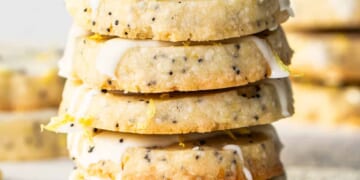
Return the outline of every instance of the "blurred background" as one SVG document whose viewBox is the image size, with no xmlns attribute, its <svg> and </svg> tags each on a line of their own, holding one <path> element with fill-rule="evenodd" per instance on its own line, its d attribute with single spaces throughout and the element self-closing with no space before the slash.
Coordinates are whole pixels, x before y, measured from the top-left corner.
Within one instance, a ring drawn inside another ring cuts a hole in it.
<svg viewBox="0 0 360 180">
<path fill-rule="evenodd" d="M 295 53 L 291 69 L 297 113 L 293 118 L 275 123 L 284 146 L 282 159 L 286 167 L 289 179 L 360 179 L 360 58 L 360 1 L 346 0 L 340 6 L 325 4 L 334 0 L 311 1 L 307 0 L 293 0 L 293 4 L 296 17 L 285 25 L 290 45 L 294 48 Z M 21 0 L 12 0 L 2 4 L 0 10 L 1 31 L 0 35 L 1 59 L 20 62 L 27 59 L 35 62 L 47 62 L 43 72 L 29 77 L 23 67 L 15 68 L 11 63 L 1 62 L 0 67 L 0 87 L 9 87 L 7 92 L 0 90 L 0 101 L 8 104 L 0 103 L 0 168 L 3 172 L 4 180 L 44 180 L 48 179 L 57 180 L 67 179 L 69 173 L 73 166 L 61 149 L 65 149 L 64 141 L 61 136 L 52 137 L 48 134 L 39 134 L 39 124 L 52 116 L 48 111 L 55 110 L 59 99 L 52 100 L 49 93 L 53 88 L 62 86 L 63 81 L 55 76 L 56 62 L 61 56 L 71 22 L 68 14 L 65 9 L 63 0 L 54 0 L 50 1 L 42 0 L 29 1 Z M 26 82 L 27 86 L 21 87 L 24 91 L 15 91 L 9 88 L 18 88 L 18 82 Z M 37 96 L 24 104 L 15 100 L 23 100 L 31 96 Z M 42 84 L 44 79 L 53 85 L 46 84 L 37 89 L 33 86 Z M 28 89 L 36 89 L 27 93 L 23 93 Z M 61 91 L 56 95 L 60 97 Z"/>
<path fill-rule="evenodd" d="M 63 0 L 37 0 L 33 1 L 17 0 L 2 2 L 0 9 L 0 20 L 1 24 L 0 37 L 0 89 L 0 133 L 0 169 L 5 180 L 62 180 L 67 179 L 74 165 L 67 158 L 65 147 L 65 137 L 51 133 L 40 133 L 40 124 L 45 124 L 57 111 L 57 106 L 60 100 L 63 80 L 57 77 L 57 60 L 61 57 L 68 30 L 71 24 L 70 18 L 66 12 Z"/>
<path fill-rule="evenodd" d="M 49 45 L 63 47 L 65 44 L 67 33 L 71 23 L 70 18 L 64 6 L 64 0 L 54 0 L 50 1 L 44 0 L 27 1 L 23 0 L 10 0 L 12 1 L 7 1 L 0 6 L 0 12 L 1 14 L 0 19 L 2 30 L 1 28 L 0 39 L 2 44 L 7 43 L 14 43 L 27 44 L 35 46 L 45 47 Z"/>
</svg>

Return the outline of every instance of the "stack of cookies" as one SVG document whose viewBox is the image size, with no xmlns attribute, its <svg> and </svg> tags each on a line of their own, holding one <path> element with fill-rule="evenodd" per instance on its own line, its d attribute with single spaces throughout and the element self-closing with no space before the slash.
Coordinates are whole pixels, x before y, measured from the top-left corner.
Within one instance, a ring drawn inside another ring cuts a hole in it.
<svg viewBox="0 0 360 180">
<path fill-rule="evenodd" d="M 105 1 L 83 0 L 77 1 L 67 0 L 66 5 L 76 24 L 72 28 L 64 58 L 60 63 L 60 74 L 68 79 L 65 88 L 59 113 L 45 128 L 52 131 L 68 133 L 68 150 L 77 167 L 70 179 L 274 179 L 283 175 L 284 171 L 279 156 L 281 145 L 273 127 L 267 124 L 289 116 L 293 113 L 291 88 L 287 78 L 289 74 L 287 68 L 292 54 L 282 30 L 278 25 L 286 21 L 291 13 L 289 2 L 276 0 L 256 1 L 241 0 L 225 1 L 221 0 L 205 1 L 188 0 L 172 1 L 111 0 Z"/>
<path fill-rule="evenodd" d="M 42 134 L 40 131 L 40 124 L 44 123 L 48 123 L 49 119 L 56 114 L 56 110 L 61 100 L 59 97 L 62 91 L 64 80 L 57 76 L 57 70 L 56 63 L 60 53 L 56 50 L 44 51 L 33 48 L 16 46 L 12 47 L 8 46 L 4 46 L 0 48 L 0 146 L 0 161 L 32 160 L 56 157 L 65 153 L 65 137 L 60 137 L 51 133 L 46 133 Z"/>
<path fill-rule="evenodd" d="M 360 0 L 320 0 L 316 1 L 306 0 L 293 0 L 293 4 L 296 17 L 286 24 L 286 28 L 289 29 L 289 40 L 295 51 L 292 69 L 299 76 L 295 78 L 294 92 L 296 101 L 295 106 L 297 110 L 295 117 L 302 120 L 307 120 L 327 125 L 339 125 L 337 124 L 356 126 L 360 125 L 360 52 Z"/>
</svg>

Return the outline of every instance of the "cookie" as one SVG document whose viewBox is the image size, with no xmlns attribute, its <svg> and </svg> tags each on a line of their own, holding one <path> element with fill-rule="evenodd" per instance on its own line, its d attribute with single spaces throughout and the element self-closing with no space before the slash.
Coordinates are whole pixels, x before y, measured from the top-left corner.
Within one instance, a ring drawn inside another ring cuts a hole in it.
<svg viewBox="0 0 360 180">
<path fill-rule="evenodd" d="M 63 101 L 60 107 L 59 116 L 54 118 L 46 127 L 49 130 L 60 132 L 71 132 L 81 127 L 93 127 L 112 131 L 138 133 L 143 134 L 175 134 L 197 132 L 209 132 L 217 130 L 224 130 L 270 123 L 293 114 L 293 106 L 291 88 L 287 78 L 285 79 L 278 79 L 268 80 L 242 87 L 205 92 L 181 93 L 159 94 L 127 94 L 117 91 L 109 91 L 89 89 L 84 85 L 69 81 L 66 84 L 63 96 Z"/>
<path fill-rule="evenodd" d="M 51 116 L 56 114 L 56 109 L 43 109 L 43 110 L 28 112 L 16 112 L 18 113 L 2 112 L 0 114 L 0 161 L 12 161 L 35 160 L 53 158 L 65 155 L 66 153 L 65 137 L 62 135 L 58 135 L 53 133 L 40 131 L 40 125 L 48 122 Z"/>
<path fill-rule="evenodd" d="M 131 0 L 122 1 L 112 0 L 105 1 L 91 0 L 80 0 L 78 1 L 66 0 L 66 6 L 68 10 L 73 17 L 75 22 L 82 27 L 98 34 L 116 36 L 131 39 L 149 39 L 167 41 L 205 41 L 226 39 L 243 36 L 260 32 L 267 29 L 273 29 L 283 22 L 287 20 L 291 11 L 289 0 L 269 0 L 265 1 L 261 0 L 251 1 L 242 0 L 226 1 L 221 0 L 205 1 L 188 0 L 174 1 L 163 1 L 151 0 L 147 1 Z"/>
<path fill-rule="evenodd" d="M 68 147 L 71 157 L 75 162 L 79 171 L 83 173 L 85 180 L 88 176 L 92 176 L 102 179 L 199 179 L 236 179 L 240 180 L 251 179 L 268 179 L 282 175 L 284 171 L 279 157 L 281 145 L 277 136 L 275 130 L 272 126 L 265 126 L 261 127 L 257 127 L 244 130 L 233 130 L 230 137 L 224 132 L 215 132 L 207 134 L 169 135 L 157 136 L 153 135 L 148 136 L 144 135 L 126 134 L 103 131 L 98 132 L 93 136 L 92 140 L 80 133 L 68 134 Z M 77 179 L 81 179 L 81 175 Z"/>
<path fill-rule="evenodd" d="M 5 111 L 29 111 L 37 109 L 52 107 L 56 107 L 59 105 L 61 98 L 61 94 L 64 83 L 63 79 L 57 76 L 57 60 L 61 54 L 56 51 L 42 51 L 33 49 L 17 47 L 12 48 L 8 47 L 0 47 L 0 110 Z"/>
<path fill-rule="evenodd" d="M 74 80 L 80 80 L 92 87 L 100 89 L 115 90 L 123 90 L 129 92 L 154 93 L 180 91 L 192 91 L 216 89 L 245 85 L 249 83 L 258 81 L 267 78 L 274 78 L 287 77 L 289 73 L 286 70 L 285 65 L 289 65 L 292 54 L 292 51 L 288 45 L 284 34 L 281 28 L 271 32 L 264 32 L 254 36 L 214 42 L 194 43 L 174 43 L 151 41 L 127 40 L 119 38 L 102 37 L 97 35 L 80 37 L 75 38 L 75 46 L 69 45 L 71 48 L 66 50 L 73 53 L 65 56 L 60 63 L 60 74 L 65 77 Z"/>
<path fill-rule="evenodd" d="M 292 30 L 326 30 L 331 29 L 335 30 L 342 29 L 359 29 L 360 25 L 360 0 L 315 0 L 317 1 L 309 0 L 291 0 L 292 5 L 295 14 L 295 18 L 290 19 L 286 24 L 285 22 L 285 27 Z"/>
<path fill-rule="evenodd" d="M 360 82 L 360 73 L 359 69 L 360 65 L 360 34 L 356 33 L 317 33 L 288 33 L 288 39 L 295 51 L 292 61 L 291 70 L 300 75 L 297 79 L 307 79 L 319 81 L 325 84 L 335 85 L 343 83 Z"/>
<path fill-rule="evenodd" d="M 304 122 L 308 121 L 309 122 L 332 126 L 337 125 L 348 125 L 354 127 L 360 127 L 360 87 L 356 86 L 336 87 L 317 86 L 317 85 L 297 83 L 293 83 L 294 91 L 295 104 L 296 112 L 293 118 Z"/>
</svg>

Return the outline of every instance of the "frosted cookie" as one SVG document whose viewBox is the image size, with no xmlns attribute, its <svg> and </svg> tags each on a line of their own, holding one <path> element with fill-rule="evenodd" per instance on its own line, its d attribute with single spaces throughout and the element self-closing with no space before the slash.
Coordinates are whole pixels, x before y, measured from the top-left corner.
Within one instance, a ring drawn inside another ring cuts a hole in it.
<svg viewBox="0 0 360 180">
<path fill-rule="evenodd" d="M 65 155 L 66 145 L 64 136 L 48 132 L 40 132 L 40 125 L 48 122 L 51 116 L 56 114 L 56 109 L 45 109 L 38 111 L 17 113 L 3 112 L 0 113 L 0 160 L 3 161 L 37 160 L 40 159 L 52 158 Z"/>
<path fill-rule="evenodd" d="M 286 23 L 285 24 L 286 28 L 295 30 L 304 29 L 312 30 L 321 29 L 325 30 L 328 29 L 360 29 L 360 0 L 315 0 L 317 1 L 309 0 L 291 0 L 292 5 L 295 14 L 295 18 L 293 18 Z"/>
<path fill-rule="evenodd" d="M 105 37 L 97 35 L 89 36 L 81 36 L 81 33 L 71 33 L 69 41 L 75 41 L 69 44 L 64 57 L 60 62 L 60 75 L 73 80 L 80 80 L 91 87 L 99 89 L 116 90 L 123 90 L 129 92 L 154 93 L 162 92 L 183 91 L 192 91 L 224 88 L 245 85 L 252 82 L 267 78 L 276 78 L 287 77 L 289 73 L 286 70 L 286 65 L 289 65 L 292 54 L 292 50 L 289 47 L 283 32 L 280 27 L 278 30 L 271 32 L 264 32 L 257 35 L 234 39 L 221 41 L 201 43 L 175 43 L 152 41 L 153 40 L 144 41 Z M 76 27 L 71 31 L 80 31 Z"/>
<path fill-rule="evenodd" d="M 66 5 L 68 10 L 73 17 L 75 22 L 82 27 L 98 34 L 115 36 L 132 39 L 149 39 L 167 41 L 206 41 L 232 38 L 257 33 L 267 29 L 273 29 L 283 22 L 287 20 L 292 11 L 288 0 L 261 0 L 249 1 L 243 0 L 225 1 L 221 0 L 205 1 L 188 0 L 174 1 L 163 1 L 151 0 L 147 1 L 131 0 L 120 1 L 114 0 L 103 1 L 95 0 L 80 0 L 78 1 L 66 0 Z"/>
<path fill-rule="evenodd" d="M 296 113 L 295 112 L 294 118 L 302 121 L 307 121 L 322 124 L 333 126 L 334 125 L 350 125 L 360 127 L 360 87 L 352 86 L 354 87 L 328 87 L 297 83 L 294 83 L 294 93 Z"/>
<path fill-rule="evenodd" d="M 359 69 L 360 65 L 360 34 L 354 33 L 343 34 L 339 33 L 288 33 L 288 39 L 295 51 L 293 58 L 291 68 L 296 74 L 300 74 L 299 78 L 306 79 L 313 79 L 322 81 L 326 84 L 339 84 L 343 82 L 360 82 L 360 73 Z"/>
<path fill-rule="evenodd" d="M 51 123 L 45 127 L 49 130 L 60 132 L 71 132 L 81 127 L 87 128 L 92 127 L 113 131 L 139 133 L 144 134 L 174 134 L 196 132 L 208 132 L 216 130 L 221 130 L 238 128 L 270 123 L 285 117 L 290 116 L 293 112 L 291 87 L 287 79 L 273 79 L 242 87 L 229 89 L 206 92 L 180 93 L 160 94 L 125 94 L 120 92 L 112 91 L 88 89 L 86 86 L 69 81 L 65 88 L 63 96 L 63 101 L 60 107 L 59 116 L 52 119 Z"/>
<path fill-rule="evenodd" d="M 64 80 L 57 76 L 57 61 L 60 55 L 60 53 L 56 51 L 41 52 L 40 50 L 16 47 L 0 47 L 0 110 L 13 111 L 24 111 L 50 107 L 55 107 L 59 105 L 61 98 L 61 94 L 64 82 Z"/>
<path fill-rule="evenodd" d="M 270 179 L 274 177 L 282 175 L 284 172 L 279 155 L 281 149 L 281 145 L 274 129 L 270 126 L 265 126 L 242 130 L 233 130 L 229 137 L 225 132 L 215 132 L 207 134 L 169 135 L 158 136 L 154 135 L 142 135 L 114 133 L 104 131 L 96 132 L 91 141 L 87 137 L 77 133 L 68 135 L 68 149 L 79 170 L 78 179 L 81 179 L 81 174 L 84 175 L 83 179 L 88 179 L 88 176 L 93 176 L 103 180 L 112 179 L 204 179 L 236 179 L 240 180 L 263 179 Z"/>
</svg>

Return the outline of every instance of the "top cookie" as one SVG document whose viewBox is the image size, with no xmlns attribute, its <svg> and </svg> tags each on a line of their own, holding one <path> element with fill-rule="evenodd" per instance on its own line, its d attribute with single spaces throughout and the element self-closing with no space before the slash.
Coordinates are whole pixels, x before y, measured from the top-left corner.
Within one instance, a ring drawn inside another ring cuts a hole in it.
<svg viewBox="0 0 360 180">
<path fill-rule="evenodd" d="M 243 36 L 260 32 L 267 29 L 273 29 L 283 22 L 286 21 L 291 13 L 290 4 L 288 0 L 254 0 L 250 1 L 246 0 L 214 0 L 208 1 L 186 0 L 173 1 L 167 0 L 149 0 L 145 1 L 139 0 L 109 0 L 105 1 L 93 0 L 66 0 L 67 9 L 74 18 L 76 23 L 84 28 L 103 35 L 110 35 L 133 39 L 150 39 L 168 41 L 201 41 L 218 40 Z"/>
<path fill-rule="evenodd" d="M 319 30 L 338 29 L 360 29 L 360 0 L 302 0 L 292 0 L 292 5 L 294 9 L 296 16 L 287 23 L 285 25 L 286 28 L 293 29 L 303 29 L 314 30 L 321 29 Z"/>
</svg>

